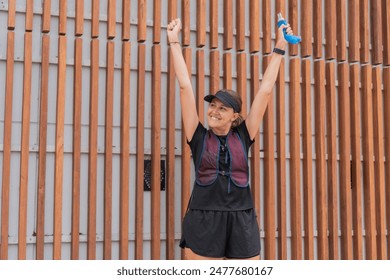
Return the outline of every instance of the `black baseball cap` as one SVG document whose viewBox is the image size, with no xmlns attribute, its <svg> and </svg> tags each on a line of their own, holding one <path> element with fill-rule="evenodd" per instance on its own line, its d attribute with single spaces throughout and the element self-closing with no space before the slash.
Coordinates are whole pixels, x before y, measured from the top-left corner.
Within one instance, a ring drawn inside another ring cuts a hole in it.
<svg viewBox="0 0 390 280">
<path fill-rule="evenodd" d="M 210 94 L 204 97 L 204 100 L 208 102 L 210 102 L 215 98 L 219 99 L 225 106 L 232 108 L 235 112 L 239 113 L 241 112 L 241 108 L 240 106 L 231 94 L 225 91 L 221 90 L 214 94 Z"/>
</svg>

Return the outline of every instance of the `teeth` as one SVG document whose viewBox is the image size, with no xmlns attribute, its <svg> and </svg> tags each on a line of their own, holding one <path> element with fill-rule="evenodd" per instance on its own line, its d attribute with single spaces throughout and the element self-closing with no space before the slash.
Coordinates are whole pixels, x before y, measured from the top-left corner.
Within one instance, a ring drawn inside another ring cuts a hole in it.
<svg viewBox="0 0 390 280">
<path fill-rule="evenodd" d="M 216 120 L 220 120 L 217 118 L 212 116 L 211 119 Z"/>
</svg>

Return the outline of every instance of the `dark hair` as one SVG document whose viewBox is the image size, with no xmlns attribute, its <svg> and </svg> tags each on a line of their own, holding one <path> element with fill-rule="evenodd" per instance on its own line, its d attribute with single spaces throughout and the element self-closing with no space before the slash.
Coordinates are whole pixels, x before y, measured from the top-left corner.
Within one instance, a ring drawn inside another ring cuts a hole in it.
<svg viewBox="0 0 390 280">
<path fill-rule="evenodd" d="M 241 95 L 236 92 L 236 91 L 229 89 L 221 89 L 221 91 L 223 91 L 229 94 L 235 101 L 239 106 L 241 110 L 240 111 L 242 110 L 242 102 Z M 239 114 L 238 118 L 232 123 L 232 128 L 239 126 L 244 120 L 243 116 L 238 112 L 234 112 Z"/>
</svg>

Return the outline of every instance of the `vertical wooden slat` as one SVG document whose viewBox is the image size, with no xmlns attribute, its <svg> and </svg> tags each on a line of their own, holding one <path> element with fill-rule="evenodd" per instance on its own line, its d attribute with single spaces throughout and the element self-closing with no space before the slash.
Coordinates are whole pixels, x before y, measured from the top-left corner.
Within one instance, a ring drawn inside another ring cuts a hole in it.
<svg viewBox="0 0 390 280">
<path fill-rule="evenodd" d="M 336 13 L 337 17 L 337 31 L 336 29 L 337 37 L 337 57 L 338 61 L 345 61 L 346 59 L 346 22 L 347 18 L 346 9 L 346 1 L 336 1 L 337 5 L 337 9 Z"/>
<path fill-rule="evenodd" d="M 297 34 L 299 33 L 298 24 L 298 0 L 289 0 L 288 3 L 289 10 L 288 11 L 288 21 L 293 31 L 294 29 L 295 34 Z M 289 52 L 290 56 L 294 56 L 298 55 L 298 45 L 294 45 L 290 44 L 289 47 Z"/>
<path fill-rule="evenodd" d="M 145 138 L 144 131 L 145 123 L 144 119 L 145 109 L 145 70 L 146 66 L 145 62 L 146 58 L 145 44 L 138 44 L 138 66 L 137 89 L 137 142 L 136 165 L 136 202 L 135 239 L 135 260 L 143 259 L 143 224 L 144 210 L 144 192 L 143 188 L 144 184 L 144 142 Z"/>
<path fill-rule="evenodd" d="M 113 185 L 112 178 L 112 162 L 113 149 L 112 151 L 113 143 L 113 106 L 114 84 L 114 61 L 115 43 L 112 41 L 107 41 L 107 48 L 106 81 L 106 96 L 105 119 L 105 143 L 104 182 L 104 237 L 103 258 L 107 260 L 111 259 L 112 237 L 112 189 Z"/>
<path fill-rule="evenodd" d="M 218 48 L 218 0 L 210 0 L 210 47 L 211 49 Z"/>
<path fill-rule="evenodd" d="M 384 123 L 384 132 L 385 154 L 386 159 L 385 164 L 385 183 L 386 183 L 385 187 L 386 193 L 385 192 L 386 200 L 386 219 L 387 225 L 390 225 L 390 160 L 389 162 L 390 154 L 390 122 L 386 121 Z M 390 68 L 383 68 L 383 98 L 384 108 L 390 108 Z M 390 110 L 384 110 L 384 120 L 390 120 Z M 387 238 L 387 246 L 388 256 L 390 253 L 390 236 L 388 233 Z"/>
<path fill-rule="evenodd" d="M 383 36 L 382 29 L 382 9 L 381 0 L 373 0 L 371 1 L 370 2 L 370 9 L 371 7 L 370 16 L 371 24 L 370 28 L 371 36 L 372 60 L 372 64 L 376 65 L 377 64 L 381 64 L 383 61 L 382 46 L 383 48 L 382 34 Z"/>
<path fill-rule="evenodd" d="M 49 35 L 42 35 L 42 45 L 41 80 L 40 85 L 41 85 L 39 130 L 39 145 L 38 176 L 37 212 L 36 239 L 36 259 L 40 260 L 44 258 L 44 229 L 45 205 L 46 175 L 46 160 L 47 126 L 48 98 L 49 69 L 50 40 Z"/>
<path fill-rule="evenodd" d="M 318 259 L 328 259 L 328 251 L 327 228 L 328 225 L 327 220 L 328 219 L 327 214 L 328 210 L 326 192 L 326 169 L 325 122 L 326 117 L 325 106 L 325 64 L 323 60 L 319 60 L 314 63 L 315 89 L 315 139 L 316 143 L 315 147 L 316 155 L 316 200 L 317 210 L 318 250 Z"/>
<path fill-rule="evenodd" d="M 266 212 L 267 212 L 264 217 L 265 231 L 265 259 L 276 260 L 276 229 L 275 214 L 276 210 L 275 199 L 275 170 L 274 147 L 274 106 L 273 97 L 271 97 L 268 103 L 263 122 L 264 124 L 263 128 L 264 138 L 264 200 Z M 267 68 L 271 56 L 263 57 L 263 69 Z"/>
<path fill-rule="evenodd" d="M 57 84 L 57 101 L 56 124 L 56 133 L 55 156 L 55 167 L 54 190 L 54 221 L 53 244 L 53 259 L 57 260 L 61 259 L 62 243 L 62 202 L 63 180 L 63 168 L 64 126 L 65 105 L 66 83 L 66 54 L 67 38 L 64 36 L 59 36 L 58 43 L 58 61 Z"/>
<path fill-rule="evenodd" d="M 290 82 L 289 89 L 290 93 L 289 102 L 289 106 L 290 118 L 289 122 L 290 132 L 290 175 L 290 190 L 291 232 L 291 258 L 295 260 L 302 259 L 302 224 L 301 211 L 300 166 L 300 114 L 299 116 L 300 108 L 300 64 L 300 59 L 290 59 Z"/>
<path fill-rule="evenodd" d="M 66 33 L 67 12 L 67 0 L 60 0 L 59 3 L 59 19 L 58 34 L 61 35 L 65 35 Z"/>
<path fill-rule="evenodd" d="M 263 54 L 267 54 L 271 53 L 272 48 L 271 47 L 271 1 L 269 0 L 263 0 L 262 3 L 262 38 L 262 50 Z M 259 13 L 255 16 L 259 17 Z M 253 25 L 251 21 L 251 26 Z"/>
<path fill-rule="evenodd" d="M 372 69 L 370 65 L 365 65 L 361 67 L 362 75 L 361 79 L 362 87 L 362 128 L 363 158 L 364 202 L 365 232 L 366 258 L 370 260 L 377 258 L 376 241 L 376 223 L 375 200 L 375 190 L 374 165 L 373 158 L 374 154 L 373 131 L 372 85 Z"/>
<path fill-rule="evenodd" d="M 147 8 L 146 1 L 144 0 L 138 0 L 138 19 L 137 28 L 138 30 L 137 35 L 138 37 L 137 38 L 138 42 L 143 42 L 146 40 L 147 26 L 146 20 L 147 18 Z"/>
<path fill-rule="evenodd" d="M 219 88 L 219 51 L 215 50 L 210 52 L 210 93 L 216 93 Z"/>
<path fill-rule="evenodd" d="M 368 0 L 360 0 L 360 5 L 359 9 L 360 13 L 360 45 L 360 61 L 363 63 L 368 63 L 370 58 L 369 55 L 370 50 L 369 43 L 370 45 L 369 30 L 369 7 Z"/>
<path fill-rule="evenodd" d="M 25 23 L 25 31 L 32 31 L 33 29 L 33 6 L 34 2 L 32 1 L 26 1 L 26 6 Z"/>
<path fill-rule="evenodd" d="M 224 16 L 223 14 L 224 22 L 224 31 L 223 29 L 224 35 L 224 48 L 225 50 L 232 49 L 233 47 L 233 22 L 232 18 L 233 12 L 233 4 L 232 0 L 225 0 L 224 2 L 223 0 L 224 6 Z"/>
<path fill-rule="evenodd" d="M 390 28 L 387 28 L 390 24 L 390 0 L 382 0 L 382 26 L 386 28 L 382 28 L 383 34 L 383 64 L 387 66 L 390 65 Z"/>
<path fill-rule="evenodd" d="M 374 132 L 373 138 L 374 142 L 374 149 L 375 161 L 374 165 L 375 175 L 375 185 L 376 225 L 377 247 L 377 259 L 382 260 L 387 260 L 386 231 L 386 223 L 385 200 L 385 190 L 384 157 L 384 149 L 383 116 L 382 88 L 381 73 L 381 68 L 376 66 L 373 70 L 373 110 Z"/>
<path fill-rule="evenodd" d="M 8 0 L 8 30 L 14 30 L 15 28 L 15 4 L 16 0 Z"/>
<path fill-rule="evenodd" d="M 230 53 L 224 53 L 223 56 L 223 75 L 224 73 L 223 80 L 223 87 L 226 88 L 232 88 L 232 54 Z"/>
<path fill-rule="evenodd" d="M 200 122 L 204 123 L 204 105 L 205 87 L 204 83 L 205 77 L 205 65 L 204 50 L 198 50 L 196 53 L 196 67 L 197 71 L 196 80 L 196 100 L 197 110 Z"/>
<path fill-rule="evenodd" d="M 91 14 L 92 12 L 91 27 L 91 36 L 92 38 L 96 38 L 99 37 L 99 22 L 100 4 L 100 0 L 92 0 L 92 9 Z"/>
<path fill-rule="evenodd" d="M 278 208 L 277 212 L 278 222 L 278 259 L 287 260 L 287 221 L 285 213 L 287 212 L 286 190 L 287 180 L 286 178 L 287 174 L 286 168 L 287 164 L 286 159 L 286 130 L 285 95 L 285 64 L 283 59 L 279 69 L 279 73 L 276 85 L 276 109 L 278 113 L 277 116 L 277 149 L 278 153 L 277 164 L 278 179 L 277 184 L 277 202 Z"/>
<path fill-rule="evenodd" d="M 161 153 L 160 149 L 161 145 L 161 126 L 160 122 L 161 114 L 161 47 L 155 44 L 152 48 L 153 65 L 152 76 L 152 110 L 151 155 L 151 224 L 151 259 L 156 260 L 160 259 L 160 207 L 161 203 L 160 192 L 160 183 Z"/>
<path fill-rule="evenodd" d="M 336 147 L 337 143 L 336 120 L 336 87 L 335 66 L 335 62 L 328 62 L 326 65 L 326 122 L 327 156 L 327 182 L 328 204 L 328 217 L 329 239 L 329 259 L 335 260 L 339 259 L 338 244 L 338 201 L 337 178 L 337 154 Z"/>
<path fill-rule="evenodd" d="M 120 141 L 121 145 L 120 164 L 120 237 L 119 259 L 128 259 L 128 245 L 129 223 L 129 155 L 130 151 L 129 134 L 130 102 L 130 42 L 126 41 L 122 43 L 122 66 L 121 89 L 121 130 Z"/>
<path fill-rule="evenodd" d="M 349 58 L 349 62 L 355 62 L 360 60 L 360 6 L 359 1 L 348 1 L 348 37 L 349 43 L 348 50 Z"/>
<path fill-rule="evenodd" d="M 286 1 L 282 0 L 276 0 L 275 3 L 275 7 L 276 13 L 283 13 L 281 14 L 285 17 L 287 16 L 286 11 Z M 277 18 L 276 19 L 277 21 Z"/>
<path fill-rule="evenodd" d="M 314 239 L 313 216 L 313 168 L 312 163 L 313 159 L 312 154 L 312 121 L 311 112 L 312 108 L 311 101 L 311 64 L 310 60 L 306 59 L 302 61 L 302 126 L 303 148 L 303 185 L 304 197 L 303 195 L 304 203 L 304 229 L 305 233 L 304 244 L 304 259 L 309 260 L 314 259 Z"/>
<path fill-rule="evenodd" d="M 43 0 L 42 7 L 42 33 L 46 33 L 50 32 L 50 28 L 51 10 L 51 0 Z M 76 7 L 76 19 L 77 19 L 77 10 L 78 6 L 77 6 Z M 82 1 L 77 1 L 77 5 L 79 4 L 79 2 L 84 2 Z M 78 24 L 77 20 L 76 20 L 76 29 Z"/>
<path fill-rule="evenodd" d="M 352 208 L 353 218 L 353 248 L 353 257 L 355 260 L 359 260 L 363 259 L 363 235 L 362 212 L 362 182 L 361 153 L 360 140 L 361 142 L 361 130 L 360 126 L 361 112 L 360 106 L 359 75 L 359 65 L 354 64 L 350 66 L 350 78 L 351 118 L 351 157 L 352 155 L 351 170 Z"/>
<path fill-rule="evenodd" d="M 340 162 L 339 173 L 340 211 L 341 241 L 341 259 L 348 260 L 353 259 L 352 250 L 353 252 L 352 235 L 351 186 L 351 141 L 350 108 L 350 103 L 348 83 L 349 83 L 348 66 L 345 62 L 338 65 L 338 100 L 339 108 L 338 112 L 339 120 L 339 144 Z"/>
<path fill-rule="evenodd" d="M 301 32 L 302 41 L 301 44 L 301 56 L 304 57 L 310 56 L 312 55 L 312 51 L 313 29 L 313 1 L 309 0 L 302 0 L 302 7 L 306 7 L 301 9 L 301 27 L 302 25 Z M 296 33 L 298 32 L 294 30 L 295 34 Z"/>
<path fill-rule="evenodd" d="M 236 50 L 239 51 L 243 51 L 245 48 L 245 18 L 246 20 L 245 11 L 245 1 L 241 0 L 236 1 Z M 232 17 L 232 13 L 228 16 Z"/>
<path fill-rule="evenodd" d="M 191 15 L 190 8 L 190 1 L 188 0 L 182 0 L 182 45 L 185 46 L 189 46 L 190 44 L 190 13 Z"/>
<path fill-rule="evenodd" d="M 116 1 L 108 1 L 107 3 L 108 7 L 107 24 L 107 38 L 111 39 L 115 37 L 116 35 Z"/>
<path fill-rule="evenodd" d="M 197 34 L 196 32 L 197 38 L 197 42 L 196 40 L 197 47 L 202 47 L 205 45 L 206 41 L 206 4 L 205 0 L 197 0 L 196 21 L 197 19 Z"/>
<path fill-rule="evenodd" d="M 246 53 L 238 53 L 237 56 L 237 91 L 241 96 L 243 106 L 242 107 L 241 115 L 245 118 L 247 113 L 247 108 L 246 104 L 247 104 L 246 83 L 247 79 L 246 74 Z"/>
<path fill-rule="evenodd" d="M 260 10 L 260 6 L 259 1 L 253 0 L 251 0 L 249 5 L 250 5 L 249 11 L 250 23 L 250 51 L 251 53 L 255 52 L 259 52 L 260 48 L 260 16 L 259 18 Z"/>
<path fill-rule="evenodd" d="M 313 54 L 314 58 L 321 58 L 322 56 L 322 40 L 323 34 L 322 29 L 322 17 L 323 13 L 322 8 L 322 1 L 313 1 L 313 50 Z"/>
<path fill-rule="evenodd" d="M 76 36 L 80 36 L 83 34 L 84 30 L 84 1 L 76 1 L 76 7 L 75 26 L 75 34 Z M 48 24 L 50 23 L 50 18 L 48 19 L 49 23 Z"/>
<path fill-rule="evenodd" d="M 1 242 L 0 259 L 4 260 L 8 259 L 8 234 L 9 224 L 10 188 L 11 156 L 12 115 L 14 71 L 14 55 L 15 33 L 10 30 L 7 34 L 7 50 L 6 73 L 5 95 L 4 110 L 4 129 L 3 152 L 2 181 L 1 204 Z"/>
<path fill-rule="evenodd" d="M 153 43 L 157 44 L 160 43 L 161 39 L 161 0 L 154 0 L 153 5 Z"/>
<path fill-rule="evenodd" d="M 129 40 L 130 38 L 130 7 L 131 1 L 129 0 L 122 0 L 122 40 L 125 41 Z"/>
<path fill-rule="evenodd" d="M 331 60 L 329 59 L 334 59 L 337 57 L 336 50 L 336 27 L 337 17 L 341 16 L 336 14 L 336 1 L 332 0 L 325 0 L 325 34 L 326 38 L 325 55 L 326 59 Z"/>
<path fill-rule="evenodd" d="M 71 259 L 75 260 L 79 259 L 79 243 L 80 221 L 80 186 L 81 164 L 81 122 L 82 100 L 82 85 L 83 81 L 82 68 L 82 60 L 83 42 L 82 38 L 75 38 L 74 77 L 74 83 L 73 87 L 74 91 L 73 114 L 73 159 L 72 182 L 72 230 L 71 237 L 72 235 L 71 250 Z"/>
</svg>

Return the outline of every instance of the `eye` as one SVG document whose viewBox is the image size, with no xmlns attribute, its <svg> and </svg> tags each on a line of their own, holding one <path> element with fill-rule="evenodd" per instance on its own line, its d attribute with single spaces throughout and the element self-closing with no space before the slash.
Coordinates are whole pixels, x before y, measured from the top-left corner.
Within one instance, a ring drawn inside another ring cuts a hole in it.
<svg viewBox="0 0 390 280">
<path fill-rule="evenodd" d="M 212 108 L 215 108 L 216 107 L 215 103 L 210 103 L 210 105 L 208 105 Z"/>
</svg>

